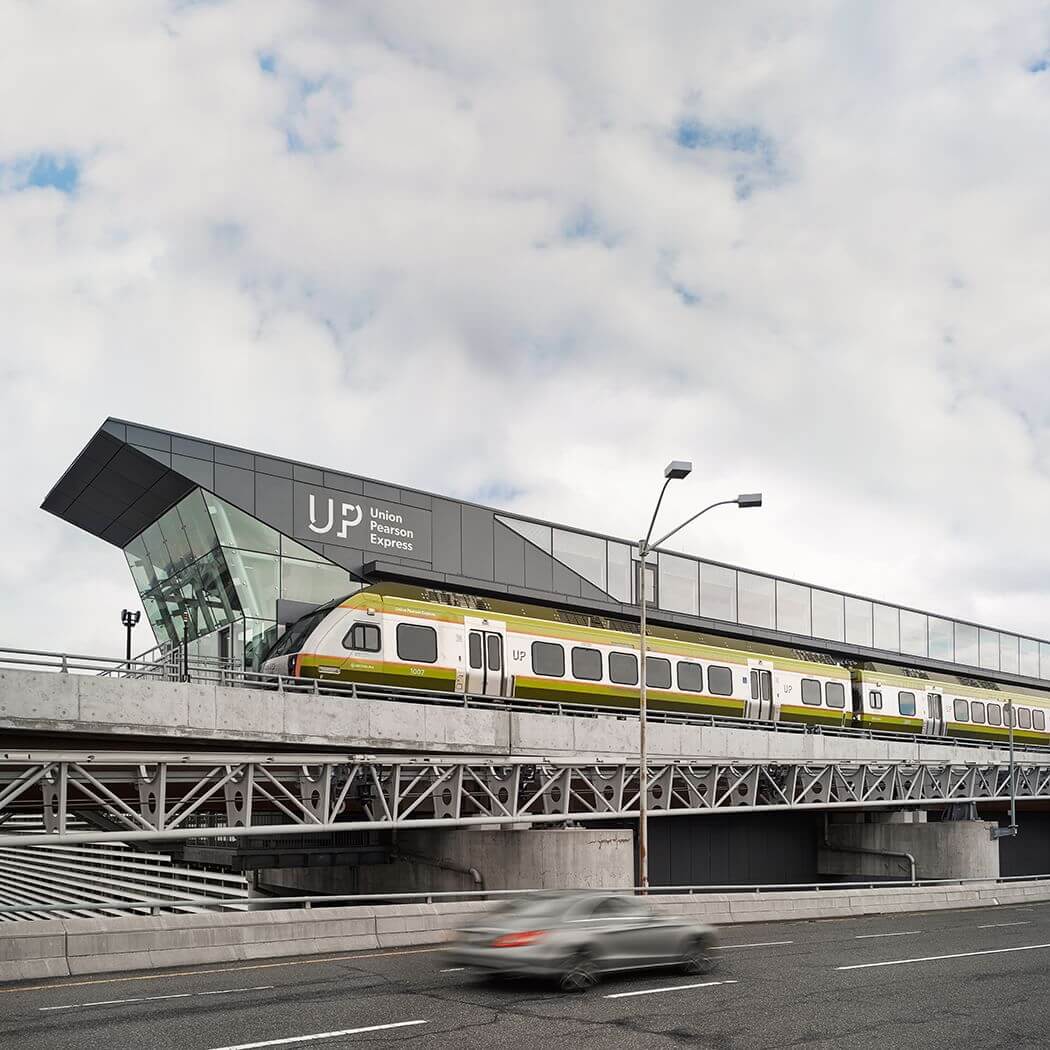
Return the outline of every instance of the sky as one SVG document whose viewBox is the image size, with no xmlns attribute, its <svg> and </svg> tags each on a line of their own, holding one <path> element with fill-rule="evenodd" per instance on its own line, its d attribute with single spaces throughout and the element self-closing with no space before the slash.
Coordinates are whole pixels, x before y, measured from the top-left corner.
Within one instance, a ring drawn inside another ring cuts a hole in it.
<svg viewBox="0 0 1050 1050">
<path fill-rule="evenodd" d="M 0 274 L 0 646 L 120 654 L 120 609 L 138 604 L 121 552 L 39 510 L 41 499 L 108 414 L 618 535 L 642 534 L 668 459 L 693 460 L 693 476 L 674 485 L 662 513 L 669 526 L 707 502 L 754 490 L 766 494 L 762 510 L 712 512 L 674 541 L 691 553 L 1050 639 L 1050 2 L 576 3 L 108 0 L 7 0 L 0 12 Z"/>
</svg>

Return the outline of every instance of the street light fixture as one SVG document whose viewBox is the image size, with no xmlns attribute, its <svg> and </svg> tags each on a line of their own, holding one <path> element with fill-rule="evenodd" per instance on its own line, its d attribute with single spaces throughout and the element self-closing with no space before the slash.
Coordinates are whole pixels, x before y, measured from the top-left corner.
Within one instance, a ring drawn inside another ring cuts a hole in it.
<svg viewBox="0 0 1050 1050">
<path fill-rule="evenodd" d="M 121 621 L 126 629 L 126 661 L 130 668 L 132 645 L 132 630 L 139 623 L 141 616 L 141 612 L 124 609 L 121 614 Z"/>
<path fill-rule="evenodd" d="M 639 544 L 639 580 L 638 585 L 640 613 L 639 741 L 639 841 L 638 852 L 639 884 L 644 894 L 649 889 L 648 866 L 648 796 L 647 743 L 647 652 L 646 624 L 648 597 L 646 570 L 647 558 L 650 553 L 699 517 L 718 506 L 733 504 L 741 508 L 761 507 L 763 496 L 759 493 L 742 494 L 733 499 L 717 501 L 705 507 L 656 541 L 651 542 L 652 533 L 663 498 L 670 481 L 683 479 L 691 473 L 692 465 L 689 461 L 670 461 L 664 471 L 665 481 L 658 498 L 646 536 Z"/>
</svg>

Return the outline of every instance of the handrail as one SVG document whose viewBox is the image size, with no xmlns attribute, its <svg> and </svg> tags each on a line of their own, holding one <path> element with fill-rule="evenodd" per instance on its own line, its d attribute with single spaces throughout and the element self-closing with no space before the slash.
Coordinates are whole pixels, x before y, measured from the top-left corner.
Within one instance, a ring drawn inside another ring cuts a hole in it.
<svg viewBox="0 0 1050 1050">
<path fill-rule="evenodd" d="M 638 718 L 637 710 L 594 704 L 476 695 L 464 692 L 444 693 L 401 687 L 368 686 L 355 683 L 326 683 L 318 679 L 269 674 L 220 666 L 216 661 L 192 659 L 184 666 L 175 653 L 168 653 L 161 661 L 153 662 L 34 650 L 24 650 L 0 647 L 0 667 L 48 668 L 63 673 L 80 672 L 140 680 L 144 678 L 167 681 L 188 680 L 199 683 L 341 697 L 405 701 L 440 706 L 589 717 Z M 851 726 L 821 726 L 692 712 L 649 710 L 648 722 L 753 730 L 765 732 L 841 737 L 983 749 L 998 748 L 997 741 L 885 731 Z M 1018 749 L 1034 754 L 1050 753 L 1049 745 L 1017 744 Z"/>
<path fill-rule="evenodd" d="M 572 893 L 641 893 L 643 888 L 636 886 L 586 887 L 431 891 L 325 895 L 306 895 L 279 897 L 154 899 L 135 901 L 103 901 L 92 903 L 91 907 L 136 911 L 145 909 L 193 906 L 222 910 L 229 908 L 244 910 L 245 906 L 259 910 L 277 905 L 302 905 L 306 910 L 320 904 L 408 901 L 412 900 L 430 903 L 435 900 L 503 898 L 553 892 Z M 695 895 L 707 893 L 756 893 L 855 890 L 874 890 L 977 885 L 990 886 L 1017 883 L 1050 883 L 1050 874 L 987 878 L 968 878 L 893 880 L 872 879 L 850 882 L 651 886 L 647 890 L 648 896 L 684 894 Z M 21 906 L 0 905 L 0 913 L 13 913 L 69 910 L 69 904 Z"/>
</svg>

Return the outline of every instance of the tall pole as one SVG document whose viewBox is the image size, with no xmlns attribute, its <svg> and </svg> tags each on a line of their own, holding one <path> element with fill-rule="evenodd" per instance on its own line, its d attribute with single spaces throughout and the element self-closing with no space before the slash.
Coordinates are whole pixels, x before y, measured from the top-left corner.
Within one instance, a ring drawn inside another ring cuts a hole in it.
<svg viewBox="0 0 1050 1050">
<path fill-rule="evenodd" d="M 130 621 L 126 621 L 126 663 L 130 666 L 132 651 L 132 626 Z"/>
<path fill-rule="evenodd" d="M 1009 756 L 1010 778 L 1010 826 L 1016 835 L 1016 788 L 1014 742 L 1014 727 L 1015 711 L 1012 699 L 1006 701 L 1009 712 Z"/>
<path fill-rule="evenodd" d="M 641 556 L 639 576 L 640 598 L 640 621 L 639 752 L 639 884 L 644 895 L 649 889 L 647 825 L 648 810 L 647 743 L 647 692 L 646 659 L 647 645 L 646 632 L 647 595 L 646 560 L 648 552 L 644 540 L 640 547 Z"/>
</svg>

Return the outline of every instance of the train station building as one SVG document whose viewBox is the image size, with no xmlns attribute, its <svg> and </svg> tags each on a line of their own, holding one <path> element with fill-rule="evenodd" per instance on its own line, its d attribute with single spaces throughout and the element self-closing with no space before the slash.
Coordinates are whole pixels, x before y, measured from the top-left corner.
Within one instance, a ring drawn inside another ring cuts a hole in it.
<svg viewBox="0 0 1050 1050">
<path fill-rule="evenodd" d="M 159 645 L 181 643 L 185 633 L 193 655 L 228 660 L 236 667 L 252 667 L 286 625 L 323 602 L 381 580 L 409 581 L 438 589 L 514 598 L 627 621 L 637 616 L 636 600 L 641 571 L 635 542 L 518 515 L 329 466 L 310 464 L 112 418 L 103 423 L 43 501 L 43 509 L 123 550 Z M 1009 683 L 1037 685 L 1050 679 L 1050 642 L 920 610 L 663 550 L 650 556 L 645 569 L 653 622 L 826 654 L 838 659 L 876 661 Z"/>
</svg>

